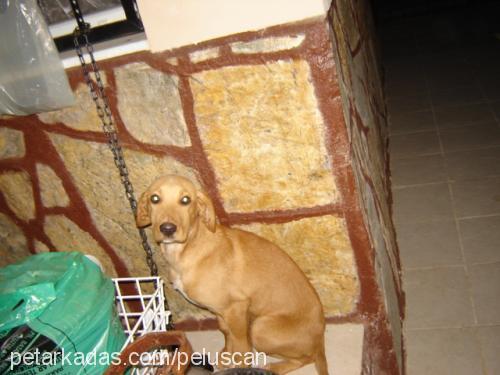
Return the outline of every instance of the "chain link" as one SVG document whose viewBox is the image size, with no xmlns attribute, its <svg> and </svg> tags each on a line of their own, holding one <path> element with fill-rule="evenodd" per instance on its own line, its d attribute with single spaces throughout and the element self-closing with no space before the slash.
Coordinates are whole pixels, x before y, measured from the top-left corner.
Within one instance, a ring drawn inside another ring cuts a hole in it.
<svg viewBox="0 0 500 375">
<path fill-rule="evenodd" d="M 135 217 L 137 210 L 137 203 L 132 185 L 129 179 L 129 174 L 118 137 L 108 99 L 97 63 L 94 57 L 94 49 L 88 38 L 88 33 L 90 30 L 90 25 L 85 23 L 77 0 L 70 0 L 78 25 L 74 32 L 74 41 L 75 49 L 80 61 L 84 78 L 96 107 L 97 113 L 102 123 L 102 128 L 107 138 L 109 147 L 113 155 L 115 164 L 119 172 L 121 181 L 123 186 L 132 211 Z M 157 276 L 158 272 L 156 264 L 153 257 L 153 252 L 147 238 L 146 231 L 140 227 L 139 232 L 143 247 L 146 253 L 146 260 L 152 276 Z M 90 65 L 86 62 L 82 48 L 82 43 L 90 59 Z M 94 81 L 90 74 L 94 75 Z M 79 42 L 82 38 L 83 43 Z"/>
</svg>

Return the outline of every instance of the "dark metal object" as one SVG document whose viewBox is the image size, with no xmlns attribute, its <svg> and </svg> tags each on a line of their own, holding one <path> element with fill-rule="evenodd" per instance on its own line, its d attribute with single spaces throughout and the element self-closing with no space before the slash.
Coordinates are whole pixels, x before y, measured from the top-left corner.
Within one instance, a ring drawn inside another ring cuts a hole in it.
<svg viewBox="0 0 500 375">
<path fill-rule="evenodd" d="M 144 29 L 137 8 L 135 0 L 121 0 L 122 5 L 127 19 L 125 20 L 89 29 L 87 33 L 87 38 L 91 44 L 102 42 L 107 40 L 143 32 Z M 73 36 L 69 35 L 56 38 L 54 41 L 59 52 L 67 51 L 74 48 L 73 41 Z M 72 0 L 69 0 L 76 18 L 77 17 Z M 79 27 L 81 29 L 80 24 Z"/>
<path fill-rule="evenodd" d="M 123 152 L 118 137 L 109 103 L 101 77 L 99 68 L 95 60 L 93 52 L 93 47 L 88 37 L 88 32 L 91 26 L 84 21 L 83 17 L 78 4 L 78 0 L 70 0 L 78 25 L 74 32 L 73 39 L 75 50 L 80 60 L 85 82 L 89 88 L 91 96 L 96 106 L 97 112 L 102 124 L 103 130 L 108 140 L 108 144 L 113 155 L 115 164 L 119 172 L 124 189 L 132 211 L 135 217 L 137 210 L 137 203 L 132 185 L 130 181 L 127 167 L 124 159 Z M 140 228 L 139 233 L 142 241 L 142 245 L 146 253 L 146 259 L 152 275 L 156 277 L 158 273 L 157 266 L 153 258 L 153 253 L 148 241 L 147 236 L 144 229 Z M 83 45 L 90 58 L 90 65 L 85 60 L 82 45 Z M 91 79 L 91 73 L 94 73 L 95 81 Z"/>
<path fill-rule="evenodd" d="M 234 369 L 229 369 L 217 372 L 217 375 L 276 375 L 276 374 L 268 370 L 256 368 L 232 368 Z"/>
</svg>

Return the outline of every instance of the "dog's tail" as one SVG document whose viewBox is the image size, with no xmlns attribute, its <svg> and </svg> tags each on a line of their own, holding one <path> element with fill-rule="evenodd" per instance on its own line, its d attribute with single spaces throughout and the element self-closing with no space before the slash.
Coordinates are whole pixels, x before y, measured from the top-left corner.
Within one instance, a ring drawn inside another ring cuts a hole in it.
<svg viewBox="0 0 500 375">
<path fill-rule="evenodd" d="M 318 375 L 328 375 L 328 367 L 325 352 L 324 342 L 317 354 L 316 357 L 314 364 Z"/>
</svg>

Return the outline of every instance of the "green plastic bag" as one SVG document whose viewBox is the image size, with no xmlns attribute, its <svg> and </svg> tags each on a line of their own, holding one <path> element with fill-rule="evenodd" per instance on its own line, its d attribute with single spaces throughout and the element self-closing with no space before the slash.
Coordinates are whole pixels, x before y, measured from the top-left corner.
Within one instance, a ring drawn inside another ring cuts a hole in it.
<svg viewBox="0 0 500 375">
<path fill-rule="evenodd" d="M 62 252 L 35 255 L 20 263 L 0 268 L 0 373 L 10 373 L 26 375 L 37 374 L 101 374 L 117 356 L 125 341 L 123 330 L 115 310 L 113 282 L 104 276 L 98 266 L 79 252 Z"/>
</svg>

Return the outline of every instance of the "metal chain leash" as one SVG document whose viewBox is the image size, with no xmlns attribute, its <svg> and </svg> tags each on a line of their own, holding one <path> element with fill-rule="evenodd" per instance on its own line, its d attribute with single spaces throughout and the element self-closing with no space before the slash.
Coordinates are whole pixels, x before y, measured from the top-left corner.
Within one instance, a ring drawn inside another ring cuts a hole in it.
<svg viewBox="0 0 500 375">
<path fill-rule="evenodd" d="M 78 0 L 69 0 L 75 16 L 78 26 L 74 31 L 73 38 L 76 52 L 80 61 L 85 82 L 88 87 L 97 110 L 97 113 L 102 123 L 102 128 L 107 138 L 109 147 L 113 155 L 115 164 L 119 172 L 121 181 L 124 187 L 125 193 L 135 218 L 137 211 L 137 203 L 132 185 L 129 178 L 129 174 L 120 143 L 110 107 L 108 98 L 105 91 L 99 68 L 94 57 L 94 49 L 88 38 L 88 34 L 90 30 L 90 25 L 84 21 L 78 2 Z M 139 232 L 144 250 L 146 253 L 146 260 L 152 276 L 158 276 L 157 266 L 153 257 L 153 252 L 149 243 L 144 229 L 139 228 Z M 83 39 L 83 45 L 90 59 L 90 64 L 87 64 L 83 53 L 81 39 Z M 94 75 L 95 81 L 91 79 L 91 74 Z"/>
</svg>

